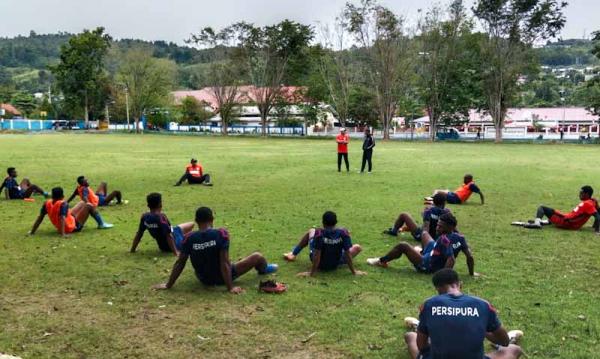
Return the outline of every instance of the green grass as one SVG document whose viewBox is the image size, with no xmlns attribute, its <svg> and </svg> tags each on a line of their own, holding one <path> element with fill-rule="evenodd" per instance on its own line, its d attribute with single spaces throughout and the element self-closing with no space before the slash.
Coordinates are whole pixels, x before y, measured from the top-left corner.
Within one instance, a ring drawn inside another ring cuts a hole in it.
<svg viewBox="0 0 600 359">
<path fill-rule="evenodd" d="M 473 202 L 453 209 L 474 252 L 477 271 L 485 275 L 481 280 L 468 279 L 464 255 L 458 258 L 457 269 L 464 279 L 464 291 L 490 300 L 499 310 L 504 326 L 525 331 L 523 346 L 530 358 L 596 358 L 600 340 L 600 238 L 594 235 L 589 225 L 579 233 L 557 230 L 528 231 L 510 226 L 510 220 L 531 218 L 540 203 L 567 210 L 575 206 L 579 187 L 587 183 L 600 189 L 597 147 L 564 145 L 429 144 L 423 143 L 379 142 L 374 153 L 374 175 L 356 174 L 360 154 L 358 141 L 351 143 L 351 175 L 335 172 L 335 143 L 321 140 L 107 135 L 5 135 L 0 137 L 1 166 L 12 166 L 44 188 L 60 185 L 70 192 L 78 175 L 85 174 L 95 184 L 105 179 L 112 189 L 121 189 L 131 204 L 101 210 L 105 219 L 117 225 L 110 231 L 98 231 L 90 223 L 83 232 L 66 239 L 60 238 L 46 218 L 35 237 L 25 237 L 43 202 L 0 201 L 0 274 L 0 350 L 27 358 L 52 357 L 62 358 L 305 357 L 407 357 L 403 341 L 403 317 L 416 315 L 421 301 L 434 294 L 429 276 L 415 273 L 405 258 L 393 262 L 389 270 L 367 267 L 365 258 L 382 255 L 398 241 L 380 234 L 402 210 L 420 214 L 422 197 L 436 188 L 456 188 L 465 172 L 472 172 L 487 198 L 485 207 Z M 153 292 L 149 286 L 166 280 L 175 257 L 158 252 L 155 242 L 146 234 L 136 255 L 127 253 L 141 214 L 145 209 L 145 195 L 153 190 L 163 193 L 164 210 L 174 224 L 191 220 L 195 209 L 202 204 L 214 208 L 217 226 L 227 227 L 232 235 L 231 258 L 236 259 L 258 250 L 282 266 L 276 278 L 289 284 L 289 292 L 279 296 L 259 294 L 256 289 L 259 278 L 253 271 L 236 282 L 248 291 L 239 297 L 218 289 L 205 290 L 196 280 L 189 264 L 172 291 Z M 321 213 L 329 209 L 336 210 L 341 225 L 350 228 L 354 242 L 366 248 L 356 260 L 358 269 L 368 271 L 367 277 L 352 277 L 346 268 L 307 280 L 294 275 L 310 268 L 306 250 L 295 263 L 285 264 L 280 258 L 310 226 L 319 225 Z M 214 179 L 215 187 L 172 187 L 190 157 L 196 155 Z"/>
</svg>

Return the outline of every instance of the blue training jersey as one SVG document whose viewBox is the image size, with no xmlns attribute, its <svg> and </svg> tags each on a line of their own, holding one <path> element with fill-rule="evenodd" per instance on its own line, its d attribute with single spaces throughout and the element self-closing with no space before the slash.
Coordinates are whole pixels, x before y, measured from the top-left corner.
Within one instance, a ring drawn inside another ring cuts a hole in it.
<svg viewBox="0 0 600 359">
<path fill-rule="evenodd" d="M 437 228 L 437 224 L 439 219 L 442 214 L 450 213 L 450 210 L 446 208 L 442 208 L 434 206 L 432 206 L 425 209 L 423 213 L 423 222 L 429 222 L 429 226 L 428 231 L 432 238 L 436 238 Z"/>
<path fill-rule="evenodd" d="M 9 176 L 7 177 L 6 177 L 1 187 L 5 187 L 8 193 L 9 199 L 22 199 L 23 195 L 20 187 L 18 183 L 15 178 Z"/>
<path fill-rule="evenodd" d="M 325 229 L 320 228 L 315 230 L 315 235 L 313 239 L 312 248 L 321 251 L 319 269 L 323 271 L 333 270 L 337 268 L 343 260 L 344 251 L 348 251 L 352 246 L 351 239 L 349 233 L 345 228 Z"/>
<path fill-rule="evenodd" d="M 229 235 L 226 229 L 210 229 L 203 231 L 196 231 L 187 235 L 182 246 L 182 252 L 189 255 L 197 277 L 204 285 L 219 285 L 224 283 L 221 271 L 221 261 L 220 257 L 221 251 L 229 251 Z"/>
<path fill-rule="evenodd" d="M 456 231 L 445 236 L 450 240 L 453 251 L 455 258 L 461 252 L 465 252 L 469 247 L 464 235 Z"/>
<path fill-rule="evenodd" d="M 487 332 L 493 332 L 501 327 L 495 308 L 488 302 L 479 298 L 462 294 L 458 296 L 443 294 L 428 299 L 421 307 L 418 331 L 429 336 L 430 340 L 429 357 L 435 359 L 459 358 L 464 359 L 484 359 L 484 340 Z"/>
<path fill-rule="evenodd" d="M 162 213 L 155 214 L 155 213 L 148 212 L 143 214 L 140 220 L 138 229 L 138 233 L 142 233 L 147 229 L 151 236 L 155 239 L 160 250 L 166 252 L 170 252 L 171 250 L 168 244 L 168 237 L 172 231 L 171 225 L 166 215 Z"/>
</svg>

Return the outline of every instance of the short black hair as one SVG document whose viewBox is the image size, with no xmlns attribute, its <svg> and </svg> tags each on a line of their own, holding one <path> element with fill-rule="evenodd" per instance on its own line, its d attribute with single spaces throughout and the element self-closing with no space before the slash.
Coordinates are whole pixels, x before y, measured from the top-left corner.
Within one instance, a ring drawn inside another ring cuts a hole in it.
<svg viewBox="0 0 600 359">
<path fill-rule="evenodd" d="M 473 175 L 471 174 L 465 174 L 464 179 L 466 179 L 472 181 L 473 179 Z"/>
<path fill-rule="evenodd" d="M 81 185 L 81 183 L 82 185 L 85 178 L 85 176 L 81 175 L 82 176 L 78 176 L 77 179 L 77 183 Z"/>
<path fill-rule="evenodd" d="M 582 192 L 588 194 L 590 198 L 591 197 L 593 196 L 594 191 L 592 187 L 588 185 L 586 185 L 581 188 L 581 190 Z"/>
<path fill-rule="evenodd" d="M 457 223 L 457 219 L 455 218 L 453 214 L 449 213 L 445 213 L 440 216 L 439 221 L 441 221 L 447 224 L 452 227 L 456 227 Z"/>
<path fill-rule="evenodd" d="M 9 175 L 13 172 L 15 171 L 15 167 L 10 167 L 8 168 L 7 169 L 7 174 Z"/>
<path fill-rule="evenodd" d="M 195 158 L 193 158 L 189 161 L 192 163 L 197 162 L 197 159 Z"/>
<path fill-rule="evenodd" d="M 433 197 L 433 201 L 434 205 L 439 206 L 443 206 L 446 204 L 447 196 L 446 194 L 442 192 L 437 192 Z"/>
<path fill-rule="evenodd" d="M 147 201 L 147 205 L 151 210 L 154 209 L 158 208 L 162 203 L 162 195 L 159 193 L 151 193 L 146 196 Z"/>
<path fill-rule="evenodd" d="M 455 270 L 448 268 L 444 268 L 434 273 L 432 280 L 434 287 L 439 288 L 448 285 L 456 284 L 460 283 L 459 275 Z"/>
<path fill-rule="evenodd" d="M 56 187 L 51 189 L 53 190 L 51 191 L 53 200 L 60 200 L 64 198 L 64 192 L 62 187 Z"/>
<path fill-rule="evenodd" d="M 195 219 L 197 223 L 206 223 L 210 222 L 214 219 L 212 210 L 210 208 L 206 207 L 201 207 L 196 210 Z"/>
<path fill-rule="evenodd" d="M 328 227 L 332 227 L 336 225 L 337 223 L 337 216 L 335 212 L 331 211 L 327 211 L 323 214 L 322 218 L 322 222 L 324 226 Z"/>
</svg>

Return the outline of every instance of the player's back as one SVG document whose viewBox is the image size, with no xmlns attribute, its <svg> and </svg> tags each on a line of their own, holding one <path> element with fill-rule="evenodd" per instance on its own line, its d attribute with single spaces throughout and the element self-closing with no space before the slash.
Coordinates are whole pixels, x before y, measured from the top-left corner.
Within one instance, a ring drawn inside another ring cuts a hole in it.
<svg viewBox="0 0 600 359">
<path fill-rule="evenodd" d="M 169 251 L 171 250 L 168 244 L 168 240 L 167 236 L 171 233 L 171 225 L 167 217 L 164 213 L 156 213 L 148 212 L 143 214 L 141 222 L 144 227 L 156 241 L 159 247 L 163 251 Z"/>
<path fill-rule="evenodd" d="M 211 229 L 201 231 L 196 231 L 189 234 L 186 238 L 183 244 L 183 252 L 189 255 L 197 277 L 203 283 L 209 285 L 222 284 L 221 266 L 220 251 L 229 249 L 229 235 L 225 229 Z"/>
<path fill-rule="evenodd" d="M 322 252 L 319 267 L 319 269 L 327 271 L 336 269 L 338 267 L 344 250 L 348 250 L 351 245 L 350 237 L 348 231 L 344 228 L 328 228 L 324 229 L 317 229 L 314 238 L 315 242 L 314 247 Z"/>
<path fill-rule="evenodd" d="M 446 358 L 479 359 L 484 358 L 483 344 L 486 333 L 497 330 L 500 326 L 495 310 L 489 303 L 479 298 L 462 294 L 457 296 L 446 294 L 433 297 L 426 301 L 421 309 L 419 331 L 429 335 L 431 342 L 431 358 Z"/>
</svg>

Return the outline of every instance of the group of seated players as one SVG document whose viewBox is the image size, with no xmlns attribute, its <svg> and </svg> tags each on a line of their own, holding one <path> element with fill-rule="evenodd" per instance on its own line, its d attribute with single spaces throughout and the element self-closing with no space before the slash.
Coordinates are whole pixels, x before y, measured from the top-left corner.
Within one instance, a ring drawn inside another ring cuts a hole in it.
<svg viewBox="0 0 600 359">
<path fill-rule="evenodd" d="M 507 332 L 501 325 L 493 306 L 484 300 L 463 294 L 458 276 L 454 270 L 455 259 L 461 252 L 465 255 L 469 274 L 476 277 L 474 257 L 465 237 L 457 230 L 457 219 L 447 207 L 446 203 L 459 204 L 465 203 L 473 193 L 479 193 L 483 205 L 484 197 L 470 175 L 465 175 L 463 185 L 454 192 L 439 190 L 425 200 L 427 205 L 422 216 L 423 222 L 420 227 L 409 213 L 401 213 L 392 227 L 383 232 L 395 237 L 401 232 L 408 232 L 421 245 L 416 247 L 402 241 L 383 256 L 366 259 L 369 265 L 386 268 L 392 260 L 398 259 L 404 254 L 418 272 L 433 274 L 433 283 L 439 295 L 429 299 L 422 305 L 419 318 L 405 318 L 407 325 L 415 331 L 404 336 L 412 358 L 517 358 L 523 353 L 515 344 L 522 335 L 520 331 Z M 189 259 L 200 282 L 207 286 L 224 285 L 230 293 L 239 294 L 244 290 L 234 285 L 234 280 L 254 268 L 260 276 L 278 271 L 278 264 L 270 263 L 261 253 L 254 253 L 233 264 L 229 258 L 230 234 L 225 228 L 213 228 L 214 216 L 211 208 L 201 207 L 196 210 L 195 221 L 172 226 L 168 218 L 162 211 L 162 196 L 158 193 L 151 193 L 146 198 L 149 211 L 142 215 L 130 251 L 135 252 L 146 230 L 155 239 L 160 250 L 173 253 L 177 258 L 167 282 L 152 286 L 156 290 L 172 288 Z M 304 248 L 309 247 L 310 270 L 298 273 L 299 276 L 313 276 L 322 271 L 331 271 L 346 265 L 353 275 L 363 275 L 367 273 L 354 269 L 353 260 L 363 250 L 359 244 L 353 244 L 348 230 L 337 226 L 337 215 L 328 210 L 322 217 L 322 228 L 309 228 L 289 253 L 282 255 L 287 262 L 295 261 Z M 78 194 L 83 200 L 70 211 L 61 188 L 52 189 L 52 199 L 46 202 L 31 231 L 33 235 L 46 213 L 62 234 L 80 230 L 89 215 L 96 216 L 95 206 L 90 204 L 90 191 L 85 189 L 89 186 L 84 177 L 79 177 L 77 189 L 69 200 Z M 580 229 L 590 217 L 595 217 L 594 230 L 599 233 L 600 218 L 597 201 L 592 198 L 593 190 L 590 186 L 583 186 L 580 193 L 581 204 L 571 213 L 564 214 L 544 206 L 540 207 L 536 219 L 525 223 L 515 222 L 528 228 L 540 228 L 544 224 L 551 223 L 560 228 Z M 210 177 L 204 173 L 194 158 L 176 185 L 186 180 L 190 183 L 210 184 Z M 265 291 L 280 292 L 286 289 L 280 284 L 268 280 Z M 483 344 L 485 337 L 497 346 L 494 352 L 484 355 Z M 122 201 L 120 193 L 104 199 Z M 543 216 L 549 217 L 548 223 L 542 220 Z"/>
</svg>

